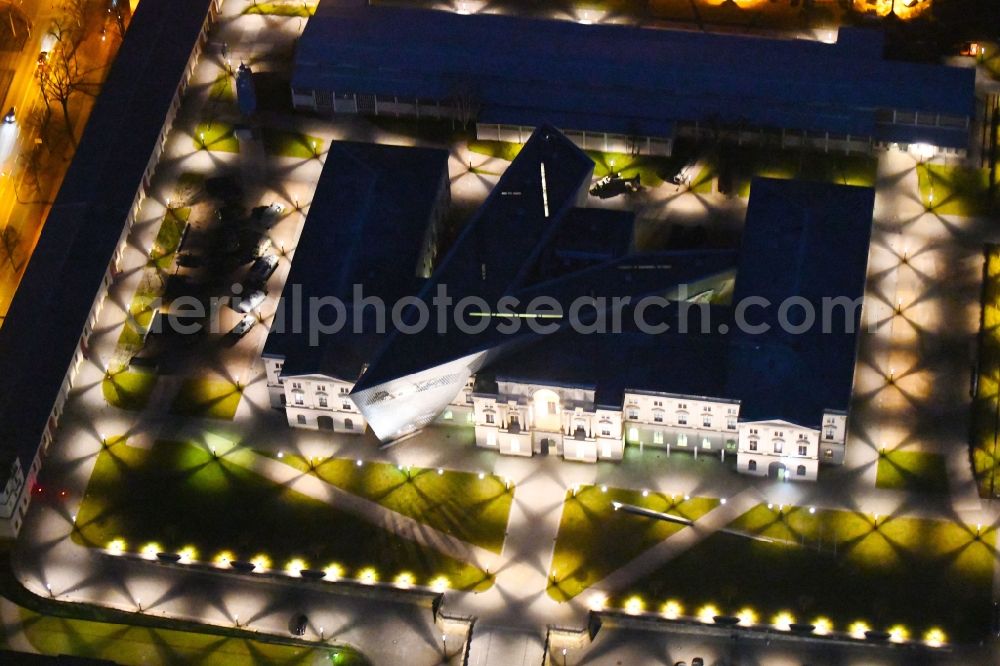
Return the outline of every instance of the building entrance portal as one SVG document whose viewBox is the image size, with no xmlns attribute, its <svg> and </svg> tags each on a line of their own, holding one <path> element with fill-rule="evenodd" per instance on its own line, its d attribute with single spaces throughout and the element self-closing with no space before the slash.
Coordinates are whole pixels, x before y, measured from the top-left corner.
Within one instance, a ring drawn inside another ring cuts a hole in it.
<svg viewBox="0 0 1000 666">
<path fill-rule="evenodd" d="M 772 462 L 768 468 L 768 477 L 779 480 L 784 480 L 787 475 L 787 468 L 782 462 Z"/>
<path fill-rule="evenodd" d="M 562 426 L 561 409 L 559 395 L 550 389 L 540 389 L 533 395 L 533 425 L 535 429 L 552 432 L 561 432 Z"/>
<path fill-rule="evenodd" d="M 332 431 L 334 428 L 334 422 L 332 417 L 328 416 L 318 416 L 317 419 L 317 425 L 320 430 L 327 430 Z"/>
</svg>

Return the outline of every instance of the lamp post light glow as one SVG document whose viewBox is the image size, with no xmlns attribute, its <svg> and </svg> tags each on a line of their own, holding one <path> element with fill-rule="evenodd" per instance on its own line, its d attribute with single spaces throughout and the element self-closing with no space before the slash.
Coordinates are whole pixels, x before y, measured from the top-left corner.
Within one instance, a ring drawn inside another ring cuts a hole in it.
<svg viewBox="0 0 1000 666">
<path fill-rule="evenodd" d="M 357 467 L 359 467 L 363 466 L 363 460 L 361 459 L 357 459 L 356 464 Z"/>
<path fill-rule="evenodd" d="M 431 589 L 437 593 L 442 593 L 446 591 L 450 586 L 450 582 L 447 577 L 443 576 L 439 576 L 431 581 Z"/>
<path fill-rule="evenodd" d="M 343 576 L 344 572 L 342 567 L 338 564 L 332 563 L 324 569 L 326 579 L 334 582 L 340 580 Z"/>
<path fill-rule="evenodd" d="M 413 574 L 407 572 L 403 572 L 396 577 L 395 582 L 396 585 L 404 589 L 409 589 L 414 584 L 415 580 Z"/>
<path fill-rule="evenodd" d="M 297 577 L 301 575 L 302 570 L 308 568 L 303 560 L 299 558 L 295 558 L 288 562 L 286 567 L 286 571 L 289 575 Z"/>
<path fill-rule="evenodd" d="M 644 609 L 644 602 L 639 596 L 632 596 L 625 602 L 624 607 L 626 613 L 633 615 L 641 613 Z"/>
<path fill-rule="evenodd" d="M 902 643 L 907 641 L 909 637 L 909 631 L 904 625 L 896 625 L 892 627 L 888 631 L 890 637 L 889 640 L 895 643 Z"/>
<path fill-rule="evenodd" d="M 736 617 L 738 618 L 740 626 L 749 627 L 757 623 L 757 615 L 753 609 L 747 607 L 742 609 L 738 612 Z"/>
<path fill-rule="evenodd" d="M 790 631 L 792 625 L 795 621 L 791 613 L 785 611 L 777 614 L 774 618 L 772 623 L 775 628 L 782 631 Z"/>
<path fill-rule="evenodd" d="M 661 613 L 665 619 L 676 620 L 683 614 L 683 608 L 679 602 L 671 600 L 664 603 Z"/>
<path fill-rule="evenodd" d="M 369 585 L 373 584 L 377 582 L 377 574 L 374 568 L 370 567 L 367 567 L 360 572 L 359 577 L 360 582 L 364 584 Z"/>
<path fill-rule="evenodd" d="M 485 476 L 486 475 L 482 472 L 478 473 L 478 479 L 480 480 L 484 480 Z"/>
<path fill-rule="evenodd" d="M 600 611 L 605 608 L 608 600 L 605 594 L 598 592 L 593 594 L 592 594 L 588 600 L 588 607 L 593 611 Z"/>
<path fill-rule="evenodd" d="M 824 617 L 818 617 L 813 623 L 815 628 L 813 632 L 820 636 L 825 636 L 831 633 L 833 629 L 832 621 Z"/>
<path fill-rule="evenodd" d="M 706 624 L 714 624 L 715 620 L 714 618 L 719 614 L 718 608 L 711 604 L 707 604 L 699 609 L 697 613 L 697 620 Z"/>
<path fill-rule="evenodd" d="M 178 554 L 180 559 L 179 558 L 178 562 L 184 564 L 189 564 L 196 559 L 197 554 L 195 549 L 191 545 L 183 548 Z"/>
<path fill-rule="evenodd" d="M 112 555 L 118 556 L 123 554 L 125 550 L 126 545 L 124 540 L 120 538 L 112 540 L 109 544 L 108 543 L 107 552 Z"/>
<path fill-rule="evenodd" d="M 142 557 L 146 559 L 156 559 L 157 553 L 161 551 L 161 549 L 159 545 L 153 542 L 152 542 L 145 545 L 142 550 Z"/>
<path fill-rule="evenodd" d="M 690 499 L 690 495 L 685 493 L 683 497 L 684 501 L 689 501 Z"/>
<path fill-rule="evenodd" d="M 862 621 L 857 621 L 850 625 L 849 630 L 850 637 L 861 640 L 866 638 L 865 634 L 870 630 L 869 625 Z"/>
<path fill-rule="evenodd" d="M 942 646 L 946 641 L 946 636 L 940 628 L 932 628 L 925 633 L 924 638 L 926 644 L 931 647 L 937 648 Z"/>
<path fill-rule="evenodd" d="M 607 485 L 602 485 L 601 484 L 600 489 L 602 493 L 607 493 L 608 489 Z"/>
</svg>

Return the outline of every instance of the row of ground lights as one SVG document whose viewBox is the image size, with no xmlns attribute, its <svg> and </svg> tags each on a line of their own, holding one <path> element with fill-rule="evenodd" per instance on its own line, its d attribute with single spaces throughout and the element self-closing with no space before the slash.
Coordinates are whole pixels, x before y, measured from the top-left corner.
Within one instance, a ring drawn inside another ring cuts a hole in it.
<svg viewBox="0 0 1000 666">
<path fill-rule="evenodd" d="M 680 497 L 685 501 L 689 501 L 691 498 L 690 494 L 686 493 L 682 495 L 671 493 L 670 494 L 656 492 L 663 497 L 669 497 L 671 501 L 676 503 Z M 574 497 L 582 490 L 581 484 L 576 484 L 570 488 L 571 495 Z M 601 492 L 606 494 L 610 488 L 606 485 L 601 485 L 599 488 Z M 641 491 L 642 497 L 647 498 L 651 491 L 645 489 Z M 722 497 L 719 501 L 723 506 L 727 503 L 727 499 Z"/>
<path fill-rule="evenodd" d="M 272 569 L 272 561 L 267 555 L 259 554 L 248 561 L 253 567 L 252 573 L 283 572 L 290 577 L 301 577 L 303 571 L 309 568 L 302 558 L 295 558 L 289 561 L 282 570 Z M 359 570 L 354 580 L 363 584 L 373 585 L 380 582 L 379 572 L 373 567 L 366 567 Z M 322 580 L 333 582 L 346 579 L 344 568 L 340 564 L 332 563 L 323 569 L 324 576 Z M 405 590 L 417 586 L 416 578 L 411 572 L 402 572 L 392 580 L 391 585 Z M 213 558 L 211 564 L 221 568 L 231 567 L 237 559 L 231 551 L 222 551 Z M 138 554 L 145 559 L 155 560 L 164 552 L 158 543 L 152 542 L 144 545 Z M 189 545 L 175 554 L 180 558 L 176 561 L 181 564 L 193 564 L 198 562 L 196 549 Z M 120 538 L 111 541 L 105 550 L 108 554 L 119 556 L 128 554 L 125 540 Z M 446 576 L 440 575 L 431 580 L 426 586 L 436 592 L 443 592 L 450 588 L 450 581 Z"/>
<path fill-rule="evenodd" d="M 763 622 L 756 611 L 750 607 L 743 607 L 735 615 L 740 627 L 753 627 L 772 628 L 781 631 L 790 632 L 797 619 L 789 612 L 785 611 L 778 613 L 771 618 L 771 622 Z M 622 608 L 628 615 L 649 615 L 653 613 L 646 610 L 646 603 L 641 597 L 635 595 L 625 600 Z M 661 606 L 659 616 L 669 620 L 676 620 L 684 617 L 684 609 L 680 602 L 673 600 L 668 600 Z M 715 624 L 715 618 L 721 615 L 719 609 L 710 603 L 696 609 L 694 619 L 705 624 Z M 931 647 L 940 647 L 946 643 L 946 635 L 941 628 L 931 628 L 924 633 L 922 642 Z M 888 629 L 889 640 L 896 643 L 910 642 L 911 638 L 909 629 L 900 623 Z M 834 627 L 829 619 L 821 616 L 812 621 L 812 633 L 822 637 L 833 633 Z M 856 639 L 862 640 L 866 639 L 866 632 L 871 631 L 871 626 L 863 621 L 857 621 L 848 626 L 847 634 Z M 597 593 L 589 599 L 589 605 L 592 610 L 599 611 L 607 608 L 608 600 L 605 594 Z"/>
<path fill-rule="evenodd" d="M 320 459 L 315 456 L 306 458 L 311 469 L 321 464 L 326 460 L 338 460 L 335 458 L 330 458 Z M 404 473 L 409 480 L 413 468 L 409 465 L 396 464 L 397 470 Z M 444 474 L 446 469 L 439 467 L 434 470 L 431 468 L 417 468 L 417 474 L 434 471 L 440 476 Z M 513 485 L 512 480 L 506 477 L 501 477 L 497 475 L 495 478 L 504 483 L 505 489 L 509 490 Z M 358 467 L 362 467 L 365 462 L 363 459 L 357 459 L 354 464 Z M 479 472 L 477 476 L 479 480 L 485 480 L 487 475 L 485 472 Z M 280 451 L 275 455 L 280 459 L 284 458 L 284 451 Z M 469 473 L 464 471 L 458 473 Z"/>
</svg>

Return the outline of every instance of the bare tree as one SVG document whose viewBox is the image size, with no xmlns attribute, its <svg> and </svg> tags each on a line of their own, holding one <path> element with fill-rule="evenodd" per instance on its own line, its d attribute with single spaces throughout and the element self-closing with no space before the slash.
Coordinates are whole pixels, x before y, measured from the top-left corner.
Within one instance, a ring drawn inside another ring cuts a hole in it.
<svg viewBox="0 0 1000 666">
<path fill-rule="evenodd" d="M 450 99 L 458 114 L 458 119 L 462 124 L 463 129 L 467 129 L 470 122 L 474 121 L 477 117 L 481 109 L 481 99 L 477 87 L 474 82 L 467 80 L 462 80 L 454 85 Z"/>
<path fill-rule="evenodd" d="M 95 96 L 99 91 L 100 81 L 92 76 L 102 68 L 87 68 L 82 65 L 77 53 L 78 47 L 86 35 L 86 16 L 90 0 L 62 0 L 56 8 L 56 14 L 49 31 L 55 42 L 45 62 L 38 67 L 36 75 L 47 111 L 51 112 L 51 105 L 56 103 L 60 106 L 69 139 L 75 149 L 76 143 L 69 111 L 69 104 L 72 97 L 79 93 Z"/>
</svg>

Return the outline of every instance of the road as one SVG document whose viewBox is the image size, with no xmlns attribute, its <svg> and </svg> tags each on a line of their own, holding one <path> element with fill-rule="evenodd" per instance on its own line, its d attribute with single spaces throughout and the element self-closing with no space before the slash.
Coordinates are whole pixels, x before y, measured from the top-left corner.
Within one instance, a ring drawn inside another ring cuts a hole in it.
<svg viewBox="0 0 1000 666">
<path fill-rule="evenodd" d="M 39 128 L 28 120 L 34 112 L 45 107 L 36 78 L 39 52 L 52 41 L 46 34 L 56 14 L 58 0 L 17 0 L 13 4 L 32 27 L 24 46 L 19 52 L 0 52 L 0 69 L 12 71 L 13 76 L 2 105 L 3 113 L 12 107 L 16 109 L 18 133 L 16 143 L 0 164 L 0 230 L 15 229 L 21 242 L 14 262 L 3 254 L 0 265 L 0 326 L 9 306 L 24 268 L 41 232 L 49 205 L 60 185 L 71 154 L 65 159 L 50 159 L 50 169 L 40 176 L 40 192 L 32 192 L 25 182 L 26 171 L 17 156 L 40 140 Z M 93 75 L 103 80 L 106 71 L 102 68 L 111 62 L 119 41 L 116 31 L 110 31 L 101 39 L 101 24 L 108 20 L 102 10 L 90 12 L 86 38 L 77 51 L 83 70 L 95 70 Z M 71 102 L 71 114 L 74 124 L 74 134 L 79 137 L 94 101 L 85 94 L 77 94 Z M 59 115 L 58 103 L 52 109 Z"/>
</svg>

